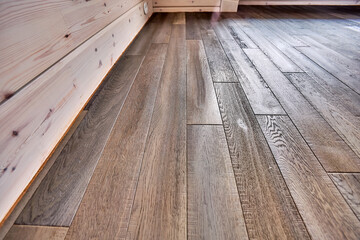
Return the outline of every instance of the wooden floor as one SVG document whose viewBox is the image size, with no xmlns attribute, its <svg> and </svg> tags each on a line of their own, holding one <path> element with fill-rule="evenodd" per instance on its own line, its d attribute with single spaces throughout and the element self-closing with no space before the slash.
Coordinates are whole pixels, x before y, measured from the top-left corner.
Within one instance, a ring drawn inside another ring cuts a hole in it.
<svg viewBox="0 0 360 240">
<path fill-rule="evenodd" d="M 241 6 L 236 14 L 185 13 L 155 14 L 116 65 L 81 115 L 83 119 L 64 141 L 62 147 L 49 163 L 48 172 L 32 191 L 32 197 L 14 212 L 21 213 L 9 218 L 11 228 L 4 239 L 154 239 L 158 240 L 193 239 L 360 239 L 360 7 L 249 7 Z"/>
</svg>

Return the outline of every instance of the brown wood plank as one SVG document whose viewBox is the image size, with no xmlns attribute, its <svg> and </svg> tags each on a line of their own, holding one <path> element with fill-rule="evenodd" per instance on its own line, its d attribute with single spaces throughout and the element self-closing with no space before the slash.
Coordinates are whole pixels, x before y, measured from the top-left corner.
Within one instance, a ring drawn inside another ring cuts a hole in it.
<svg viewBox="0 0 360 240">
<path fill-rule="evenodd" d="M 179 13 L 175 13 L 174 19 L 173 20 L 173 24 L 186 24 L 186 20 L 185 13 L 183 12 Z"/>
<path fill-rule="evenodd" d="M 223 119 L 225 131 L 240 198 L 246 225 L 250 239 L 309 239 L 308 234 L 289 192 L 279 169 L 262 133 L 260 128 L 243 91 L 238 83 L 216 83 L 215 86 L 221 113 Z"/>
<path fill-rule="evenodd" d="M 202 41 L 194 40 L 187 40 L 187 108 L 187 124 L 222 124 L 222 123 L 211 76 L 204 48 Z"/>
<path fill-rule="evenodd" d="M 287 116 L 258 116 L 259 122 L 272 151 L 289 189 L 310 234 L 313 239 L 357 239 L 360 235 L 360 223 L 354 214 L 344 200 L 304 140 L 291 121 Z"/>
<path fill-rule="evenodd" d="M 127 55 L 138 55 L 145 56 L 151 45 L 152 40 L 155 32 L 158 27 L 159 29 L 159 24 L 155 23 L 152 23 L 150 20 L 143 28 L 138 35 L 133 41 L 131 45 L 128 48 L 125 53 Z"/>
<path fill-rule="evenodd" d="M 111 130 L 123 104 L 142 61 L 143 57 L 139 56 L 123 57 L 116 65 L 108 76 L 107 82 L 103 89 L 90 108 L 86 116 L 42 182 L 16 222 L 17 224 L 59 226 L 69 226 L 76 212 L 88 184 L 110 134 Z"/>
<path fill-rule="evenodd" d="M 159 14 L 158 12 L 157 19 L 155 21 L 158 25 L 154 33 L 153 32 L 153 37 L 152 42 L 155 43 L 169 43 L 170 38 L 172 29 L 172 24 L 174 16 L 174 14 L 172 13 L 165 13 Z"/>
<path fill-rule="evenodd" d="M 188 240 L 206 239 L 210 240 L 225 239 L 248 239 L 247 232 L 241 207 L 238 193 L 236 188 L 236 184 L 227 145 L 223 127 L 221 126 L 197 125 L 187 127 L 187 165 L 188 179 L 187 183 L 188 189 Z"/>
<path fill-rule="evenodd" d="M 127 239 L 186 239 L 187 234 L 186 223 L 186 51 L 185 32 L 184 25 L 176 25 L 183 27 L 183 34 L 173 33 L 169 45 L 163 72 L 155 104 L 153 116 L 151 123 L 139 179 L 129 224 Z M 174 31 L 181 30 L 181 28 L 174 28 Z"/>
<path fill-rule="evenodd" d="M 150 49 L 141 66 L 136 78 L 113 129 L 89 184 L 86 192 L 68 232 L 66 239 L 114 239 L 125 238 L 134 195 L 143 155 L 145 144 L 153 109 L 163 63 L 164 63 L 167 44 L 152 44 Z"/>
<path fill-rule="evenodd" d="M 335 98 L 324 86 L 319 84 L 309 76 L 305 73 L 294 73 L 290 74 L 286 74 L 287 77 L 297 88 L 321 114 L 324 118 L 344 140 L 352 149 L 360 157 L 360 118 L 354 115 L 343 106 L 344 99 L 339 98 Z M 360 95 L 358 98 L 357 107 L 360 107 Z"/>
<path fill-rule="evenodd" d="M 198 21 L 196 17 L 196 13 L 186 13 L 186 39 L 189 40 L 201 40 L 201 36 L 200 29 Z"/>
<path fill-rule="evenodd" d="M 342 195 L 357 217 L 360 221 L 360 174 L 358 173 L 330 173 L 329 175 Z"/>
<path fill-rule="evenodd" d="M 201 34 L 206 52 L 213 81 L 216 82 L 239 82 L 224 51 L 214 31 L 212 30 L 203 30 Z"/>
<path fill-rule="evenodd" d="M 264 79 L 270 87 L 288 115 L 294 122 L 296 126 L 324 167 L 326 171 L 339 172 L 355 172 L 360 170 L 360 160 L 350 148 L 330 126 L 291 83 L 261 51 L 257 49 L 243 49 L 258 70 Z"/>
<path fill-rule="evenodd" d="M 64 240 L 65 237 L 68 230 L 68 228 L 66 227 L 57 227 L 37 226 L 15 225 L 14 225 L 5 237 L 4 240 L 38 240 Z"/>
<path fill-rule="evenodd" d="M 285 114 L 285 113 L 281 106 L 270 90 L 268 86 L 246 55 L 237 43 L 233 40 L 223 40 L 221 42 L 225 52 L 227 55 L 240 82 L 246 94 L 252 108 L 255 114 Z"/>
</svg>

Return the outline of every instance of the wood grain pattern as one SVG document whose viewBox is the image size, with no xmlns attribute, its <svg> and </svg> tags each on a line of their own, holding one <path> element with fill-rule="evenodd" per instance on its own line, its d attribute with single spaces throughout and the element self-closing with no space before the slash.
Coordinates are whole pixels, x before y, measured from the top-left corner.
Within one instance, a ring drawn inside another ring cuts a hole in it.
<svg viewBox="0 0 360 240">
<path fill-rule="evenodd" d="M 73 1 L 57 0 L 42 2 L 40 3 L 35 0 L 23 0 L 15 2 L 10 0 L 1 1 L 0 10 L 1 28 L 0 40 L 1 44 L 0 51 L 0 102 L 6 99 L 68 53 L 122 15 L 142 1 L 140 0 L 123 0 L 117 1 L 113 0 L 101 1 Z"/>
<path fill-rule="evenodd" d="M 133 41 L 126 51 L 126 53 L 125 54 L 130 56 L 137 55 L 145 56 L 151 45 L 152 40 L 155 32 L 158 25 L 157 23 L 154 23 L 150 20 L 148 24 L 145 25 L 138 35 Z"/>
<path fill-rule="evenodd" d="M 143 2 L 132 9 L 110 24 L 90 39 L 70 53 L 70 54 L 29 84 L 17 94 L 0 106 L 0 128 L 2 133 L 0 137 L 0 167 L 3 171 L 0 177 L 0 195 L 5 197 L 0 198 L 0 220 L 4 218 L 32 179 L 71 124 L 113 65 L 115 61 L 122 53 L 148 19 L 149 15 L 143 16 Z"/>
<path fill-rule="evenodd" d="M 186 13 L 186 39 L 189 40 L 201 40 L 201 34 L 200 29 L 199 22 L 196 17 L 197 16 L 196 13 Z"/>
<path fill-rule="evenodd" d="M 154 7 L 153 10 L 155 12 L 160 12 L 167 13 L 174 12 L 172 13 L 179 12 L 220 12 L 220 7 L 213 6 L 211 7 L 199 6 L 201 7 Z"/>
<path fill-rule="evenodd" d="M 350 148 L 320 115 L 291 83 L 261 51 L 257 49 L 243 49 L 258 70 L 266 82 L 270 87 L 288 115 L 293 120 L 300 132 L 316 155 L 324 167 L 326 171 L 339 172 L 356 172 L 360 170 L 360 160 Z"/>
<path fill-rule="evenodd" d="M 213 81 L 216 82 L 238 82 L 238 80 L 224 51 L 222 47 L 214 31 L 215 30 L 205 30 L 201 32 L 202 38 L 206 52 Z"/>
<path fill-rule="evenodd" d="M 187 127 L 187 164 L 188 180 L 187 184 L 188 188 L 188 239 L 210 239 L 248 239 L 242 211 L 237 190 L 233 171 L 223 128 L 219 126 L 193 125 Z"/>
<path fill-rule="evenodd" d="M 255 114 L 286 114 L 264 80 L 262 78 L 256 69 L 243 51 L 237 43 L 233 40 L 222 40 L 221 42 L 225 52 L 228 57 L 239 80 L 244 90 L 252 108 Z"/>
<path fill-rule="evenodd" d="M 168 51 L 156 100 L 142 165 L 132 210 L 128 232 L 127 239 L 186 239 L 187 234 L 186 219 L 186 51 L 185 32 L 184 25 L 176 25 L 179 27 L 173 29 L 173 34 L 168 47 Z M 182 34 L 176 32 L 180 30 Z"/>
<path fill-rule="evenodd" d="M 329 175 L 342 195 L 345 199 L 348 204 L 356 215 L 359 220 L 360 220 L 360 174 L 358 173 L 330 173 Z"/>
<path fill-rule="evenodd" d="M 185 7 L 189 7 L 208 6 L 220 6 L 220 4 L 221 0 L 180 0 L 182 1 L 176 0 L 158 0 L 154 1 L 154 7 L 181 7 L 181 6 Z"/>
<path fill-rule="evenodd" d="M 357 239 L 360 235 L 360 223 L 335 187 L 326 173 L 291 121 L 287 116 L 258 116 L 259 122 L 289 189 L 309 232 L 313 239 Z"/>
<path fill-rule="evenodd" d="M 187 124 L 222 124 L 215 93 L 205 52 L 204 47 L 201 41 L 193 40 L 187 40 L 187 107 Z"/>
<path fill-rule="evenodd" d="M 186 20 L 185 13 L 183 12 L 181 13 L 176 13 L 173 20 L 173 24 L 186 24 Z"/>
<path fill-rule="evenodd" d="M 298 47 L 297 50 L 304 54 L 326 70 L 335 76 L 341 81 L 346 84 L 359 94 L 360 94 L 360 67 L 359 69 L 360 62 L 352 60 L 342 55 L 307 36 L 299 36 L 299 38 L 308 43 L 311 47 Z M 357 34 L 354 35 L 360 35 L 359 33 Z"/>
<path fill-rule="evenodd" d="M 230 152 L 231 159 L 241 203 L 244 214 L 246 225 L 250 239 L 309 239 L 309 236 L 293 201 L 278 167 L 263 136 L 260 128 L 248 102 L 243 91 L 238 83 L 216 83 L 215 87 L 221 114 L 223 119 L 225 132 Z"/>
<path fill-rule="evenodd" d="M 89 184 L 86 192 L 68 232 L 66 239 L 114 239 L 125 238 L 134 195 L 138 178 L 146 140 L 159 81 L 162 68 L 164 62 L 167 44 L 152 44 L 152 45 L 141 67 L 113 129 Z"/>
<path fill-rule="evenodd" d="M 155 43 L 169 43 L 170 38 L 171 34 L 172 27 L 172 23 L 175 15 L 172 13 L 168 13 L 164 14 L 158 14 L 158 15 L 154 17 L 158 19 L 154 20 L 156 23 L 157 21 L 158 26 L 153 34 L 153 37 L 152 42 Z"/>
<path fill-rule="evenodd" d="M 64 240 L 65 237 L 68 230 L 68 228 L 64 227 L 54 227 L 38 226 L 14 225 L 4 239 L 5 240 L 32 240 L 36 239 L 37 240 Z"/>
<path fill-rule="evenodd" d="M 58 158 L 64 148 L 80 124 L 87 113 L 87 110 L 83 110 L 78 116 L 67 133 L 61 141 L 53 152 L 51 156 L 31 184 L 21 199 L 17 204 L 9 216 L 4 223 L 0 228 L 0 239 L 3 239 L 7 233 L 11 228 L 27 204 L 30 200 L 37 189 L 47 175 L 54 163 Z"/>
<path fill-rule="evenodd" d="M 103 89 L 99 94 L 91 106 L 87 115 L 84 120 L 80 125 L 64 150 L 60 155 L 39 187 L 17 220 L 17 224 L 59 226 L 70 226 L 70 225 L 96 166 L 100 158 L 105 145 L 108 140 L 110 133 L 117 118 L 143 59 L 141 56 L 123 57 L 116 65 L 108 76 L 107 82 Z M 72 186 L 70 187 L 61 187 L 63 186 Z"/>
<path fill-rule="evenodd" d="M 258 47 L 249 37 L 246 33 L 244 33 L 242 29 L 238 27 L 238 25 L 232 20 L 234 19 L 230 18 L 236 14 L 232 15 L 227 15 L 225 16 L 229 16 L 229 19 L 225 19 L 223 20 L 224 24 L 228 29 L 233 38 L 238 44 L 241 48 L 258 48 Z"/>
<path fill-rule="evenodd" d="M 338 98 L 335 100 L 333 95 L 323 86 L 314 81 L 311 77 L 304 73 L 295 73 L 291 74 L 286 75 L 288 78 L 320 113 L 321 113 L 324 118 L 344 140 L 352 149 L 360 157 L 360 118 L 354 115 L 343 106 L 343 99 Z M 354 104 L 360 108 L 360 97 L 359 95 L 357 105 L 355 101 Z M 328 104 L 323 104 L 326 102 Z"/>
</svg>

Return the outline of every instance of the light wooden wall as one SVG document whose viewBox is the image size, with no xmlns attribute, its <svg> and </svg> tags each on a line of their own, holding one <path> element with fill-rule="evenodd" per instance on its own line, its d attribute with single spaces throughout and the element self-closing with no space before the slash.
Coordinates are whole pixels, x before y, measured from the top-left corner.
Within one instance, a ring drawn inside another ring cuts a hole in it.
<svg viewBox="0 0 360 240">
<path fill-rule="evenodd" d="M 221 12 L 236 12 L 238 4 L 238 0 L 153 0 L 154 7 L 154 11 L 157 12 Z"/>
<path fill-rule="evenodd" d="M 3 0 L 0 4 L 0 160 L 0 222 L 4 219 L 46 160 L 107 73 L 146 22 L 152 13 L 152 0 L 94 0 L 90 1 L 48 0 Z M 150 11 L 146 16 L 143 10 L 143 2 L 148 2 Z"/>
</svg>

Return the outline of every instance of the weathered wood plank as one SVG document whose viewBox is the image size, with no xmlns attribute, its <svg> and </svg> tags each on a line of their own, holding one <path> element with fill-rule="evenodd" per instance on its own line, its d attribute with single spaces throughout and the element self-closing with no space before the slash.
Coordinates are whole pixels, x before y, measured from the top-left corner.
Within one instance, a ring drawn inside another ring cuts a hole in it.
<svg viewBox="0 0 360 240">
<path fill-rule="evenodd" d="M 91 106 L 86 117 L 79 127 L 42 182 L 16 222 L 18 224 L 56 226 L 70 226 L 85 191 L 96 166 L 100 158 L 113 126 L 117 118 L 143 59 L 140 55 L 139 56 L 125 57 L 120 60 L 109 74 L 106 84 Z"/>
<path fill-rule="evenodd" d="M 242 29 L 233 21 L 232 16 L 236 15 L 237 16 L 236 14 L 233 15 L 227 14 L 231 17 L 228 18 L 223 20 L 223 21 L 225 25 L 229 30 L 230 33 L 241 48 L 258 48 L 258 47 L 249 37 L 246 33 L 244 33 Z"/>
<path fill-rule="evenodd" d="M 347 58 L 327 47 L 307 36 L 299 36 L 299 38 L 308 43 L 311 47 L 297 47 L 296 49 L 311 59 L 327 71 L 335 76 L 342 82 L 346 84 L 360 95 L 360 61 L 355 61 Z"/>
<path fill-rule="evenodd" d="M 286 74 L 287 77 L 318 111 L 324 118 L 344 140 L 352 149 L 360 157 L 360 118 L 354 115 L 343 106 L 344 99 L 338 98 L 334 99 L 334 95 L 329 92 L 324 86 L 319 84 L 308 75 L 305 73 L 294 73 L 290 74 Z M 360 96 L 358 96 L 358 102 L 353 104 L 360 108 Z"/>
<path fill-rule="evenodd" d="M 57 227 L 37 226 L 15 225 L 14 225 L 4 239 L 5 240 L 35 240 L 33 239 L 40 240 L 64 240 L 65 237 L 68 230 L 68 228 L 66 227 Z"/>
<path fill-rule="evenodd" d="M 262 133 L 260 128 L 243 91 L 238 83 L 215 83 L 216 92 L 223 121 L 233 167 L 246 225 L 250 239 L 309 239 L 308 234 L 289 192 L 279 169 Z"/>
<path fill-rule="evenodd" d="M 221 42 L 225 52 L 227 55 L 240 82 L 246 94 L 252 108 L 255 114 L 286 114 L 264 80 L 262 78 L 256 69 L 243 51 L 237 43 L 233 40 L 223 40 Z"/>
<path fill-rule="evenodd" d="M 186 39 L 189 40 L 201 40 L 201 34 L 200 29 L 197 18 L 195 13 L 186 13 Z"/>
<path fill-rule="evenodd" d="M 287 116 L 258 116 L 259 122 L 285 180 L 295 202 L 310 234 L 313 239 L 357 239 L 360 235 L 360 223 L 335 187 L 326 173 L 291 121 Z"/>
<path fill-rule="evenodd" d="M 174 19 L 173 20 L 173 24 L 186 24 L 186 20 L 185 13 L 183 12 L 181 13 L 175 13 Z"/>
<path fill-rule="evenodd" d="M 320 115 L 291 83 L 261 51 L 257 49 L 243 49 L 258 70 L 264 79 L 270 87 L 288 115 L 292 119 L 302 135 L 310 146 L 324 167 L 326 171 L 339 172 L 356 172 L 360 170 L 360 160 L 350 148 L 330 126 Z"/>
<path fill-rule="evenodd" d="M 203 30 L 201 34 L 208 60 L 211 74 L 214 82 L 239 82 L 226 55 L 214 31 L 212 30 Z"/>
<path fill-rule="evenodd" d="M 211 76 L 204 48 L 202 41 L 194 40 L 187 40 L 187 107 L 187 124 L 222 124 L 222 123 Z"/>
<path fill-rule="evenodd" d="M 358 173 L 330 173 L 329 175 L 342 195 L 357 217 L 360 221 L 360 174 Z"/>
<path fill-rule="evenodd" d="M 184 29 L 181 37 L 173 32 L 177 37 L 172 37 L 169 44 L 167 55 L 157 95 L 142 165 L 130 219 L 127 239 L 186 239 L 187 234 L 186 219 L 186 51 L 185 32 Z M 181 28 L 174 28 L 174 30 L 181 30 Z M 184 25 L 176 25 L 184 27 Z"/>
<path fill-rule="evenodd" d="M 189 7 L 208 6 L 220 6 L 220 4 L 221 0 L 180 0 L 182 1 L 176 0 L 156 0 L 154 3 L 154 7 L 181 7 L 181 6 L 185 7 Z"/>
<path fill-rule="evenodd" d="M 135 80 L 113 129 L 89 184 L 86 192 L 68 232 L 66 239 L 117 239 L 125 238 L 134 195 L 141 165 L 145 144 L 153 109 L 161 72 L 165 57 L 167 44 L 152 44 L 152 45 L 137 75 Z"/>
<path fill-rule="evenodd" d="M 155 43 L 169 43 L 170 38 L 172 29 L 172 24 L 174 16 L 174 14 L 172 13 L 166 13 L 164 14 L 158 14 L 158 19 L 157 23 L 158 25 L 154 33 L 153 32 L 153 37 L 152 42 Z"/>
<path fill-rule="evenodd" d="M 236 185 L 223 127 L 221 126 L 197 125 L 187 127 L 187 165 L 188 179 L 187 183 L 188 189 L 188 239 L 247 239 L 248 238 Z"/>
<path fill-rule="evenodd" d="M 143 28 L 138 35 L 133 41 L 126 51 L 125 54 L 129 56 L 138 55 L 145 56 L 151 45 L 152 40 L 154 35 L 154 33 L 159 26 L 158 23 L 154 23 L 150 21 Z"/>
</svg>

